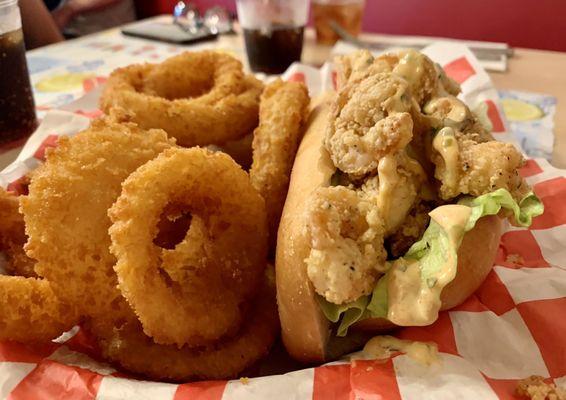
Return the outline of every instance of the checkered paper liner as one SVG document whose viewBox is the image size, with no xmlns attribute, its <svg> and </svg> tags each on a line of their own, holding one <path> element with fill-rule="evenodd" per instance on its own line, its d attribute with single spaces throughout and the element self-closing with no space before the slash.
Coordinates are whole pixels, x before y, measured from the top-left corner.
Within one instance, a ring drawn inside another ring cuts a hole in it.
<svg viewBox="0 0 566 400">
<path fill-rule="evenodd" d="M 521 172 L 544 203 L 547 212 L 534 220 L 530 229 L 520 229 L 509 226 L 502 237 L 494 268 L 478 291 L 459 307 L 441 314 L 432 326 L 404 328 L 397 332 L 402 339 L 437 342 L 440 353 L 441 364 L 431 367 L 422 366 L 405 355 L 398 354 L 386 361 L 344 361 L 283 374 L 240 380 L 189 383 L 180 385 L 137 380 L 126 376 L 98 359 L 91 339 L 78 328 L 53 343 L 37 347 L 0 341 L 0 399 L 22 400 L 37 399 L 203 399 L 404 399 L 511 399 L 518 380 L 534 374 L 540 375 L 561 386 L 566 386 L 566 203 L 566 171 L 557 169 L 542 159 L 529 159 Z M 30 138 L 17 161 L 0 173 L 0 185 L 17 192 L 25 189 L 20 178 L 43 162 L 46 147 L 55 146 L 59 135 L 71 135 L 85 128 L 92 117 L 101 114 L 96 108 L 97 91 L 93 91 L 63 111 L 49 111 L 35 135 Z M 499 140 L 514 141 L 508 132 L 495 89 L 473 55 L 465 47 L 441 43 L 427 48 L 425 52 L 444 67 L 448 74 L 460 82 L 463 90 L 462 96 L 472 107 L 483 101 L 488 103 L 488 114 L 494 126 L 494 134 Z M 335 79 L 330 63 L 318 69 L 296 64 L 283 75 L 284 79 L 305 81 L 313 95 L 333 87 Z"/>
</svg>

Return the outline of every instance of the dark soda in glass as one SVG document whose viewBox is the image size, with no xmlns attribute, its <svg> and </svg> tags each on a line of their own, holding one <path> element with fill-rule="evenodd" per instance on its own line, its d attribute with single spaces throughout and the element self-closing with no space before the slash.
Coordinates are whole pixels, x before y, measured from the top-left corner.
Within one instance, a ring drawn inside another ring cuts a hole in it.
<svg viewBox="0 0 566 400">
<path fill-rule="evenodd" d="M 28 71 L 22 29 L 18 29 L 0 34 L 0 144 L 29 136 L 37 126 L 34 101 Z"/>
<path fill-rule="evenodd" d="M 294 61 L 300 61 L 302 51 L 304 26 L 293 26 L 277 24 L 273 24 L 268 28 L 250 29 L 244 28 L 243 30 L 247 54 L 250 67 L 254 72 L 263 72 L 267 74 L 278 74 L 283 73 Z"/>
</svg>

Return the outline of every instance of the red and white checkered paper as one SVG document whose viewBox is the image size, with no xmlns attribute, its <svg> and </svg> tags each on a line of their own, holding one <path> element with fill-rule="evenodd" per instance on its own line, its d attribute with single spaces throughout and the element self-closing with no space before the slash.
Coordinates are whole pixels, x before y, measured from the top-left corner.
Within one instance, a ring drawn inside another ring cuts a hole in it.
<svg viewBox="0 0 566 400">
<path fill-rule="evenodd" d="M 276 375 L 243 380 L 204 382 L 179 385 L 131 379 L 98 360 L 91 340 L 82 331 L 76 330 L 57 343 L 36 347 L 7 342 L 0 343 L 0 399 L 22 400 L 39 399 L 195 399 L 202 400 L 225 399 L 435 399 L 512 399 L 517 380 L 534 374 L 543 376 L 562 387 L 566 382 L 566 171 L 556 169 L 542 159 L 529 160 L 521 172 L 545 205 L 545 214 L 537 218 L 529 229 L 508 228 L 502 238 L 494 268 L 478 291 L 462 305 L 441 315 L 432 326 L 401 329 L 398 334 L 405 339 L 437 342 L 442 363 L 433 367 L 422 366 L 405 355 L 396 355 L 388 361 L 347 361 Z M 19 159 L 0 174 L 0 184 L 15 191 L 23 190 L 18 178 L 42 162 L 46 147 L 56 145 L 58 135 L 71 135 L 87 126 L 90 116 L 96 116 L 96 92 L 90 92 L 88 97 L 62 111 L 50 112 L 24 149 Z M 426 53 L 445 67 L 448 73 L 462 84 L 464 98 L 472 107 L 483 101 L 490 102 L 490 115 L 497 139 L 512 141 L 494 89 L 487 75 L 467 48 L 451 44 L 439 44 L 427 48 Z M 334 77 L 331 65 L 326 65 L 320 70 L 298 64 L 292 66 L 284 75 L 285 79 L 305 81 L 313 95 L 333 87 Z"/>
</svg>

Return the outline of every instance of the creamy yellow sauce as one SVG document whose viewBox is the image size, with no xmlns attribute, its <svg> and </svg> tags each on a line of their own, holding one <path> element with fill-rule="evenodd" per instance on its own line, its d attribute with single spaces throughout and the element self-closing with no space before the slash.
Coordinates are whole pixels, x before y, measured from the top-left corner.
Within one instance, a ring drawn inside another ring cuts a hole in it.
<svg viewBox="0 0 566 400">
<path fill-rule="evenodd" d="M 453 105 L 448 113 L 445 118 L 456 123 L 460 123 L 465 121 L 468 117 L 468 115 L 466 107 L 462 105 L 461 107 Z"/>
<path fill-rule="evenodd" d="M 387 110 L 390 115 L 396 112 L 407 112 L 409 109 L 411 104 L 410 103 L 409 97 L 407 94 L 407 89 L 404 84 L 399 86 L 393 95 L 383 101 L 383 105 L 385 110 Z"/>
<path fill-rule="evenodd" d="M 378 191 L 377 206 L 383 216 L 390 216 L 393 194 L 395 187 L 399 180 L 399 176 L 397 170 L 398 163 L 394 155 L 387 155 L 380 160 L 378 166 L 379 187 Z"/>
<path fill-rule="evenodd" d="M 449 187 L 454 187 L 458 184 L 459 178 L 459 147 L 455 135 L 454 129 L 447 127 L 440 130 L 433 139 L 433 147 L 441 156 L 445 164 L 445 169 L 443 183 Z"/>
<path fill-rule="evenodd" d="M 448 253 L 442 254 L 445 258 L 443 263 L 437 271 L 425 279 L 422 278 L 421 265 L 418 260 L 406 259 L 400 259 L 395 261 L 389 273 L 388 290 L 388 301 L 389 305 L 387 318 L 392 322 L 401 326 L 424 326 L 432 324 L 437 318 L 441 306 L 440 295 L 445 286 L 453 280 L 456 274 L 457 264 L 456 254 Z M 447 236 L 450 245 L 457 248 L 465 232 L 465 226 L 471 214 L 471 208 L 463 205 L 452 204 L 439 207 L 435 209 L 429 214 L 434 221 L 442 227 Z"/>
<path fill-rule="evenodd" d="M 412 359 L 420 363 L 428 366 L 439 362 L 437 345 L 433 343 L 428 343 L 416 341 L 403 340 L 390 336 L 385 335 L 381 336 L 377 336 L 369 340 L 364 347 L 363 352 L 366 357 L 377 359 L 386 359 L 390 357 L 392 352 L 398 351 L 404 353 Z"/>
<path fill-rule="evenodd" d="M 442 117 L 442 124 L 445 126 L 451 127 L 459 130 L 463 124 L 471 117 L 467 106 L 455 97 L 451 96 L 448 97 L 442 97 L 434 99 L 427 103 L 423 109 L 426 114 L 431 115 L 438 111 Z"/>
<path fill-rule="evenodd" d="M 448 233 L 449 237 L 453 244 L 457 244 L 456 240 L 456 236 L 463 233 L 463 231 L 471 214 L 471 208 L 467 206 L 458 204 L 450 204 L 435 208 L 429 214 L 433 220 L 437 223 Z"/>
<path fill-rule="evenodd" d="M 405 79 L 412 85 L 419 82 L 424 71 L 423 55 L 414 50 L 408 50 L 400 60 L 393 70 L 393 73 Z"/>
<path fill-rule="evenodd" d="M 395 231 L 405 218 L 411 207 L 413 205 L 415 193 L 411 186 L 402 185 L 398 168 L 400 160 L 404 168 L 413 175 L 419 177 L 423 182 L 426 176 L 420 164 L 415 160 L 403 153 L 396 155 L 388 155 L 382 158 L 378 164 L 378 178 L 379 182 L 376 199 L 375 198 L 376 206 L 384 222 L 386 232 L 391 232 Z"/>
</svg>

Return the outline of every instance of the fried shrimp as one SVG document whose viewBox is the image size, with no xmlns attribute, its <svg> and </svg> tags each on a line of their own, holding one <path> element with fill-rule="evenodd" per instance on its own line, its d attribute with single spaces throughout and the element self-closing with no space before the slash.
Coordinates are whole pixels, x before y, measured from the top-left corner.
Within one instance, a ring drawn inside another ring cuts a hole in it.
<svg viewBox="0 0 566 400">
<path fill-rule="evenodd" d="M 386 254 L 383 244 L 383 223 L 377 210 L 364 200 L 353 190 L 341 186 L 316 189 L 306 205 L 307 219 L 307 228 L 310 235 L 311 250 L 306 262 L 308 275 L 316 291 L 332 303 L 340 304 L 352 301 L 371 292 L 379 275 L 383 273 Z"/>
<path fill-rule="evenodd" d="M 347 85 L 357 83 L 370 76 L 382 73 L 392 73 L 408 82 L 411 93 L 420 108 L 432 98 L 447 94 L 456 95 L 461 91 L 458 84 L 446 75 L 442 68 L 436 64 L 425 55 L 413 50 L 408 50 L 395 53 L 388 53 L 375 57 L 367 50 L 360 50 L 347 56 L 337 57 L 337 69 L 338 89 L 340 90 Z"/>
<path fill-rule="evenodd" d="M 460 90 L 458 85 L 444 74 L 443 70 L 426 56 L 413 50 L 409 50 L 393 54 L 385 54 L 375 58 L 367 51 L 362 50 L 337 59 L 338 81 L 339 94 L 333 108 L 332 115 L 325 140 L 325 145 L 336 167 L 347 173 L 358 177 L 375 172 L 380 159 L 404 149 L 412 140 L 416 146 L 424 150 L 425 135 L 432 130 L 441 127 L 445 119 L 453 118 L 469 129 L 474 129 L 485 136 L 490 136 L 487 132 L 479 130 L 480 124 L 465 105 L 457 109 L 453 105 L 460 101 L 454 97 Z M 453 100 L 449 105 L 441 100 L 436 102 L 430 101 L 440 96 Z M 428 112 L 435 115 L 423 115 L 422 109 L 426 104 L 429 108 Z"/>
<path fill-rule="evenodd" d="M 545 377 L 533 375 L 529 377 L 521 380 L 517 383 L 515 394 L 521 398 L 525 398 L 533 400 L 566 400 L 566 389 L 562 387 L 558 386 L 554 383 L 549 383 L 545 382 Z"/>
<path fill-rule="evenodd" d="M 105 358 L 117 363 L 127 370 L 158 380 L 186 381 L 200 379 L 226 379 L 235 377 L 245 369 L 267 354 L 279 332 L 280 328 L 275 297 L 275 290 L 273 280 L 267 277 L 261 285 L 258 293 L 241 328 L 234 337 L 221 341 L 206 349 L 192 349 L 186 346 L 180 349 L 173 345 L 158 345 L 144 334 L 139 322 L 130 322 L 119 328 L 108 329 L 104 326 L 91 325 L 90 329 L 97 337 L 98 343 Z"/>
<path fill-rule="evenodd" d="M 24 246 L 27 240 L 23 215 L 19 213 L 19 198 L 11 194 L 0 188 L 0 253 L 4 253 L 7 259 L 6 268 L 7 274 L 26 277 L 36 277 L 34 270 L 34 266 L 35 262 L 26 255 L 24 250 Z"/>
<path fill-rule="evenodd" d="M 263 87 L 262 83 L 250 75 L 244 75 L 241 62 L 228 55 L 212 51 L 186 52 L 171 58 L 160 64 L 133 65 L 118 69 L 111 74 L 100 101 L 101 109 L 119 120 L 136 122 L 142 129 L 160 128 L 176 139 L 178 144 L 187 147 L 198 145 L 218 144 L 243 137 L 256 127 L 258 119 L 259 98 Z"/>
<path fill-rule="evenodd" d="M 421 107 L 432 98 L 446 93 L 455 95 L 460 92 L 460 88 L 458 84 L 445 75 L 443 70 L 428 57 L 421 53 L 414 50 L 408 50 L 393 54 L 387 54 L 383 56 L 393 61 L 392 73 L 406 80 L 409 84 L 412 95 L 418 105 Z"/>
<path fill-rule="evenodd" d="M 467 194 L 478 196 L 502 188 L 507 189 L 516 199 L 520 199 L 528 192 L 529 188 L 517 171 L 523 165 L 524 160 L 521 154 L 512 144 L 495 141 L 478 143 L 473 135 L 465 135 L 448 127 L 440 130 L 436 135 L 433 141 L 433 150 L 432 160 L 436 166 L 435 176 L 441 183 L 439 194 L 444 199 L 454 198 L 460 194 Z"/>
<path fill-rule="evenodd" d="M 253 163 L 249 173 L 252 184 L 265 200 L 266 204 L 270 242 L 270 246 L 274 249 L 276 240 L 279 221 L 287 193 L 290 174 L 302 133 L 302 127 L 308 111 L 309 98 L 307 88 L 301 83 L 277 80 L 266 87 L 262 95 L 260 106 L 259 127 L 254 131 L 253 150 Z"/>
<path fill-rule="evenodd" d="M 337 90 L 340 90 L 349 84 L 353 84 L 361 81 L 369 76 L 381 73 L 390 73 L 392 68 L 392 64 L 389 59 L 382 57 L 375 58 L 368 50 L 360 50 L 347 55 L 337 56 L 335 60 L 337 72 Z"/>
<path fill-rule="evenodd" d="M 402 79 L 388 74 L 378 74 L 366 78 L 354 86 L 347 87 L 339 93 L 332 110 L 331 117 L 327 130 L 324 144 L 336 166 L 345 173 L 361 176 L 376 170 L 380 159 L 388 154 L 392 154 L 402 149 L 411 141 L 413 125 L 411 117 L 407 112 L 411 107 L 411 103 L 407 83 Z"/>
<path fill-rule="evenodd" d="M 12 340 L 22 342 L 46 342 L 56 338 L 63 333 L 73 327 L 78 321 L 78 314 L 74 305 L 64 303 L 57 297 L 48 281 L 34 278 L 26 278 L 18 276 L 6 276 L 0 275 L 0 324 L 0 340 Z"/>
<path fill-rule="evenodd" d="M 252 186 L 247 175 L 228 155 L 200 148 L 182 149 L 165 150 L 161 155 L 139 168 L 123 184 L 122 193 L 109 212 L 113 224 L 109 231 L 112 241 L 111 250 L 118 260 L 114 268 L 118 276 L 120 289 L 140 319 L 145 333 L 157 343 L 193 347 L 203 345 L 233 334 L 242 322 L 246 304 L 256 293 L 265 269 L 267 252 L 267 230 L 264 200 Z M 194 217 L 187 235 L 174 249 L 162 249 L 153 244 L 161 214 L 169 204 Z M 149 292 L 157 300 L 148 299 Z"/>
<path fill-rule="evenodd" d="M 117 287 L 118 282 L 113 269 L 116 260 L 109 249 L 111 243 L 108 231 L 111 224 L 107 211 L 121 193 L 121 183 L 136 169 L 173 144 L 164 131 L 158 130 L 144 131 L 132 124 L 118 124 L 104 120 L 93 121 L 90 128 L 70 138 L 60 137 L 58 147 L 47 153 L 47 161 L 36 170 L 29 188 L 29 195 L 20 200 L 29 240 L 26 246 L 27 253 L 36 260 L 36 273 L 49 280 L 55 294 L 66 303 L 76 305 L 81 315 L 104 318 L 113 321 L 120 321 L 131 317 L 133 313 Z"/>
</svg>

